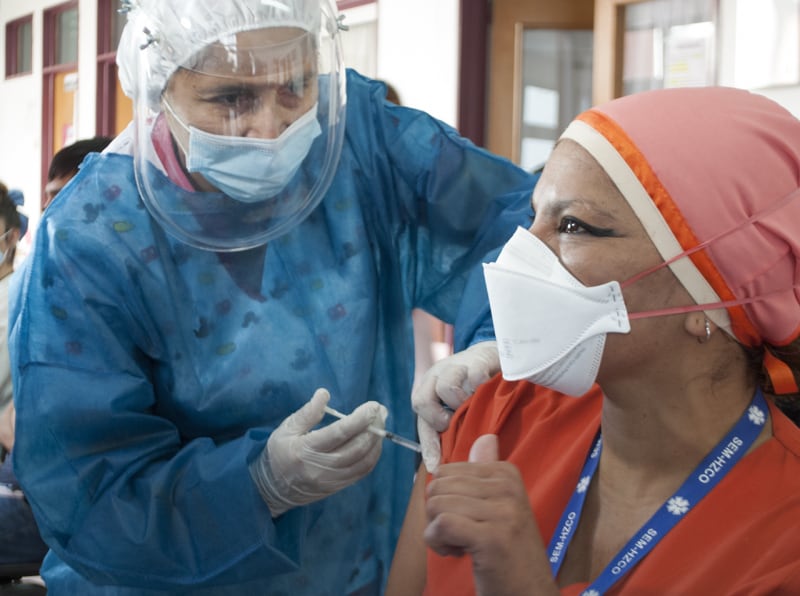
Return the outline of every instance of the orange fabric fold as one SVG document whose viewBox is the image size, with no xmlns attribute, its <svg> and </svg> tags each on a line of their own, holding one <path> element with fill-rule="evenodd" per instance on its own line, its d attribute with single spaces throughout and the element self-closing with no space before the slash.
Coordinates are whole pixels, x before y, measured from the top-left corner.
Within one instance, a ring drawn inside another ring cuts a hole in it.
<svg viewBox="0 0 800 596">
<path fill-rule="evenodd" d="M 795 378 L 790 367 L 781 360 L 775 357 L 769 350 L 764 349 L 764 368 L 769 376 L 774 391 L 776 395 L 783 395 L 796 393 L 800 392 Z"/>
</svg>

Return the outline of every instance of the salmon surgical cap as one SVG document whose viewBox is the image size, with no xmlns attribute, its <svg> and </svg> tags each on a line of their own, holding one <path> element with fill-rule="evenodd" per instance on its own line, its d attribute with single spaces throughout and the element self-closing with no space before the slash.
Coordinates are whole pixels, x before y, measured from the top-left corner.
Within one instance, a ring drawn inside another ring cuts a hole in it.
<svg viewBox="0 0 800 596">
<path fill-rule="evenodd" d="M 668 265 L 697 304 L 753 300 L 736 306 L 709 308 L 705 315 L 743 344 L 784 346 L 800 335 L 800 268 L 800 121 L 776 103 L 760 95 L 733 88 L 709 87 L 656 90 L 627 96 L 591 109 L 579 115 L 561 136 L 579 143 L 599 162 L 631 206 L 665 261 L 687 252 L 691 254 Z"/>
</svg>

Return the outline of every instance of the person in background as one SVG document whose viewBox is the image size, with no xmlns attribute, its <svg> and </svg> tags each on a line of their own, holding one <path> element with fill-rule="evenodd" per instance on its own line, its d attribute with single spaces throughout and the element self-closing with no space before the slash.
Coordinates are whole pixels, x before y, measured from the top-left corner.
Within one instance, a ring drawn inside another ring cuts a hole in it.
<svg viewBox="0 0 800 596">
<path fill-rule="evenodd" d="M 0 183 L 0 219 L 4 224 L 4 231 L 0 238 L 0 248 L 3 252 L 0 264 L 0 335 L 4 339 L 0 344 L 0 444 L 3 454 L 0 470 L 0 534 L 3 538 L 0 542 L 0 565 L 41 563 L 48 549 L 41 537 L 29 503 L 22 490 L 13 468 L 13 451 L 15 428 L 15 409 L 12 397 L 13 393 L 7 341 L 8 331 L 8 302 L 9 288 L 14 267 L 17 243 L 27 232 L 27 217 L 16 210 L 24 204 L 24 197 L 19 190 L 7 190 Z M 52 158 L 49 168 L 42 209 L 46 208 L 55 196 L 77 172 L 84 157 L 89 153 L 102 151 L 111 141 L 110 137 L 97 136 L 89 139 L 80 140 L 59 150 Z"/>
<path fill-rule="evenodd" d="M 112 138 L 105 136 L 95 136 L 95 137 L 79 140 L 60 149 L 53 157 L 49 165 L 42 206 L 42 211 L 48 206 L 56 195 L 77 173 L 80 165 L 87 154 L 95 152 L 100 153 L 111 142 Z"/>
<path fill-rule="evenodd" d="M 42 210 L 46 208 L 61 189 L 76 175 L 83 160 L 90 153 L 100 153 L 113 139 L 105 136 L 97 136 L 77 141 L 60 149 L 53 157 L 48 168 L 47 182 L 45 186 Z M 0 415 L 0 443 L 9 453 L 13 438 L 15 413 L 12 397 L 12 383 L 10 369 L 5 377 L 6 381 L 0 384 L 0 405 L 3 409 Z M 19 214 L 20 221 L 24 224 L 24 229 L 15 240 L 10 253 L 3 253 L 6 258 L 0 265 L 0 275 L 6 280 L 1 303 L 6 309 L 0 313 L 0 320 L 5 325 L 8 320 L 8 287 L 11 277 L 6 278 L 14 270 L 17 242 L 24 236 L 27 229 L 27 216 Z M 24 198 L 20 190 L 9 190 L 8 194 L 14 204 L 21 207 L 24 203 Z M 8 359 L 7 343 L 5 341 L 0 349 L 0 362 Z M 1 336 L 7 337 L 8 331 L 7 325 Z"/>
<path fill-rule="evenodd" d="M 401 99 L 397 90 L 392 84 L 386 81 L 380 81 L 385 84 L 386 88 L 386 97 L 387 101 L 397 105 L 402 105 Z"/>
<path fill-rule="evenodd" d="M 134 103 L 134 122 L 101 153 L 88 156 L 77 175 L 46 210 L 12 306 L 11 348 L 17 410 L 15 466 L 50 550 L 41 569 L 50 595 L 103 595 L 382 594 L 418 456 L 376 436 L 385 425 L 401 436 L 414 437 L 415 417 L 409 402 L 413 372 L 412 308 L 422 307 L 443 320 L 457 323 L 459 353 L 451 356 L 450 390 L 465 395 L 499 367 L 485 295 L 465 291 L 466 280 L 488 252 L 502 245 L 518 225 L 529 225 L 533 176 L 471 144 L 450 127 L 421 112 L 386 103 L 384 86 L 343 68 L 339 41 L 340 25 L 333 0 L 142 0 L 124 3 L 129 12 L 117 53 L 121 84 Z M 347 415 L 337 421 L 325 416 L 328 405 Z M 438 387 L 427 398 L 441 409 Z"/>
<path fill-rule="evenodd" d="M 24 198 L 20 190 L 10 190 L 0 182 L 0 380 L 0 452 L 2 456 L 0 466 L 0 565 L 40 562 L 48 549 L 41 538 L 33 515 L 14 472 L 11 455 L 14 445 L 15 418 L 12 397 L 12 380 L 7 339 L 8 333 L 8 310 L 10 282 L 14 271 L 14 260 L 17 243 L 27 230 L 27 217 L 17 210 L 24 204 Z"/>
<path fill-rule="evenodd" d="M 10 369 L 7 338 L 8 334 L 8 318 L 9 286 L 14 267 L 17 244 L 27 231 L 28 221 L 27 216 L 19 212 L 18 208 L 24 206 L 24 194 L 18 189 L 9 189 L 0 181 L 0 221 L 3 225 L 0 235 L 0 283 L 0 445 L 3 455 L 11 451 L 14 440 L 14 415 L 12 379 Z"/>
<path fill-rule="evenodd" d="M 800 370 L 800 120 L 766 97 L 731 88 L 690 88 L 653 91 L 624 97 L 583 113 L 566 130 L 547 163 L 533 196 L 536 218 L 529 230 L 519 229 L 493 263 L 484 267 L 503 373 L 481 387 L 455 415 L 442 441 L 444 463 L 431 478 L 419 473 L 389 581 L 387 596 L 421 594 L 682 594 L 800 594 L 800 534 L 800 437 L 797 382 Z"/>
</svg>

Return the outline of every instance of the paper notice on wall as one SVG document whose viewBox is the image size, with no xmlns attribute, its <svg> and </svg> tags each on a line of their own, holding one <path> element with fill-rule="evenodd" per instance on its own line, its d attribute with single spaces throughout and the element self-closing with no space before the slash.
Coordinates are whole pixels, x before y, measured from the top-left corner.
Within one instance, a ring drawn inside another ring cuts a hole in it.
<svg viewBox="0 0 800 596">
<path fill-rule="evenodd" d="M 710 22 L 705 22 L 671 27 L 665 40 L 664 67 L 664 88 L 681 87 L 706 86 L 713 85 L 715 81 L 714 44 L 714 24 Z"/>
<path fill-rule="evenodd" d="M 78 87 L 78 73 L 76 72 L 65 74 L 63 81 L 64 91 L 67 93 L 71 93 L 77 91 Z"/>
<path fill-rule="evenodd" d="M 61 147 L 69 145 L 75 142 L 77 138 L 75 127 L 72 123 L 67 123 L 62 126 L 61 137 Z"/>
</svg>

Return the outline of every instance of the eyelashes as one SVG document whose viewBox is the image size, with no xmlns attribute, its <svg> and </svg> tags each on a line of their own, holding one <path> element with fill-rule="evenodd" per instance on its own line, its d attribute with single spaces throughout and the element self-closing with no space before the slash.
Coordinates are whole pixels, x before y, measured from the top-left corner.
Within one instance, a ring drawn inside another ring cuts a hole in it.
<svg viewBox="0 0 800 596">
<path fill-rule="evenodd" d="M 617 236 L 613 229 L 606 228 L 602 228 L 588 224 L 579 219 L 572 216 L 562 217 L 559 223 L 558 232 L 564 234 L 574 234 L 587 233 L 590 235 L 600 237 L 610 237 Z"/>
</svg>

